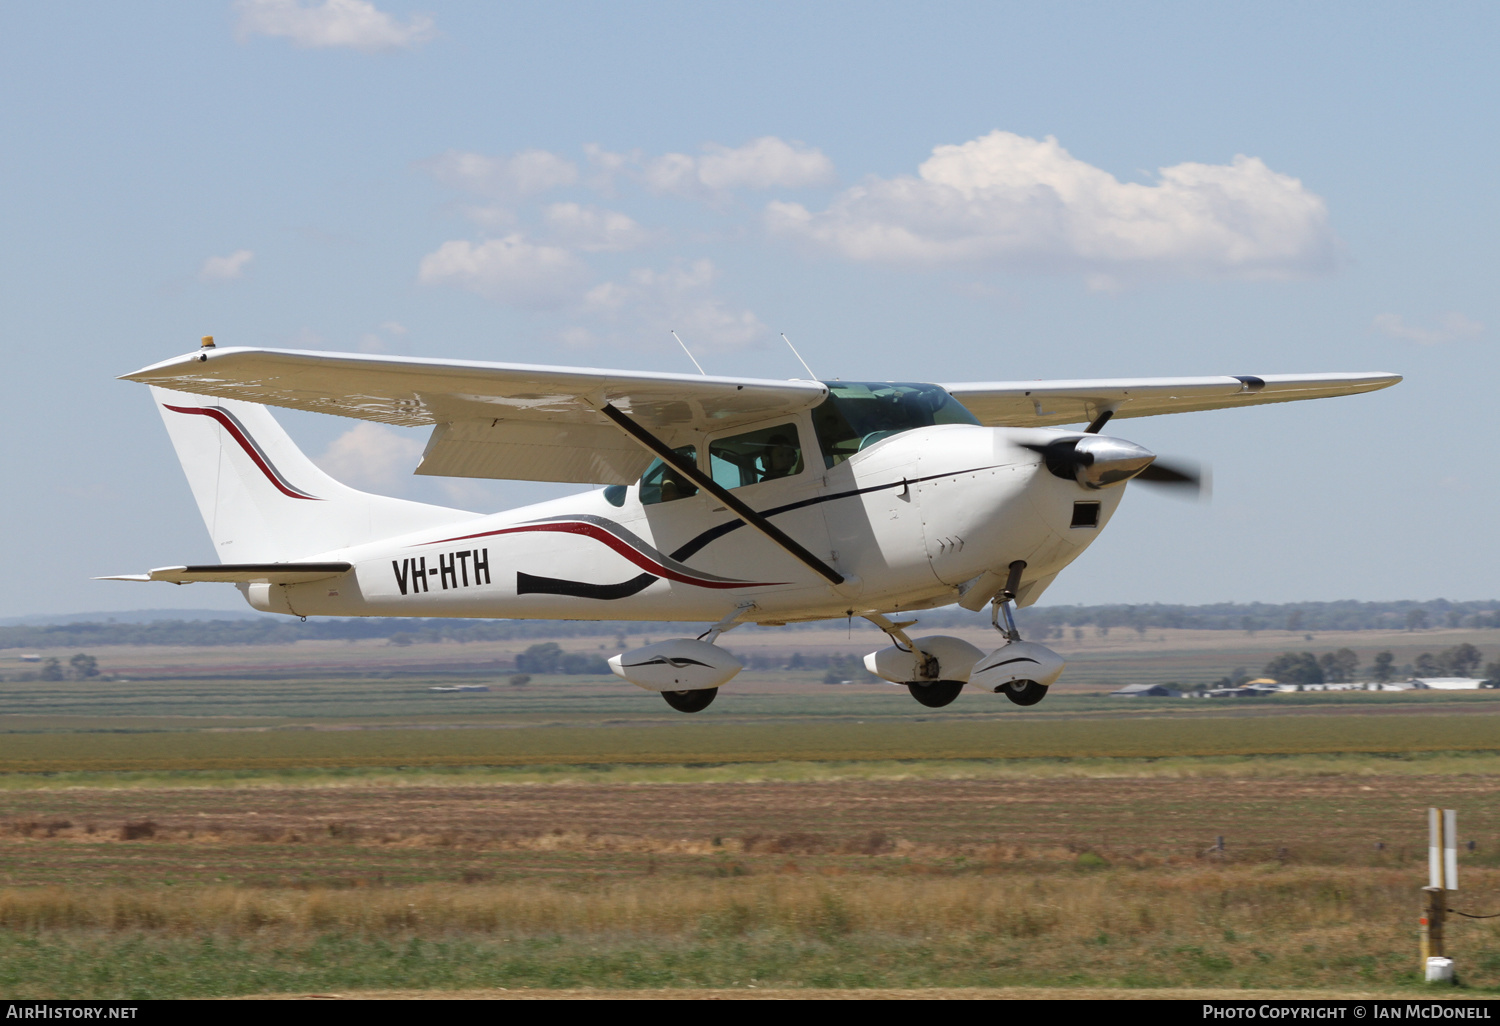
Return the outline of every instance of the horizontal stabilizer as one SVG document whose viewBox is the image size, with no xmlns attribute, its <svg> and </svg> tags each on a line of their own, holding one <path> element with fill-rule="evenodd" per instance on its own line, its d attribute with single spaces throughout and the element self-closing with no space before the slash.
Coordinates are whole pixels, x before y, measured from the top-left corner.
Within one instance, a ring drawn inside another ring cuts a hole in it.
<svg viewBox="0 0 1500 1026">
<path fill-rule="evenodd" d="M 341 576 L 352 570 L 352 564 L 345 562 L 304 562 L 300 563 L 259 563 L 164 567 L 154 569 L 145 574 L 100 577 L 95 580 L 160 581 L 178 584 L 202 582 L 297 584 Z"/>
</svg>

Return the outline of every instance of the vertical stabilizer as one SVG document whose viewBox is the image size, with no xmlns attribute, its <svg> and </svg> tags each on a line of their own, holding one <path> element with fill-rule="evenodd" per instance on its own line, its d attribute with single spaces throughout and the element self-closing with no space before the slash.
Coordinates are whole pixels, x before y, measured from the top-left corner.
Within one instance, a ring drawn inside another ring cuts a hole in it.
<svg viewBox="0 0 1500 1026">
<path fill-rule="evenodd" d="M 163 418 L 221 562 L 243 563 L 297 560 L 383 538 L 474 518 L 474 513 L 358 491 L 331 478 L 304 455 L 263 405 L 183 393 L 152 386 L 150 390 Z"/>
</svg>

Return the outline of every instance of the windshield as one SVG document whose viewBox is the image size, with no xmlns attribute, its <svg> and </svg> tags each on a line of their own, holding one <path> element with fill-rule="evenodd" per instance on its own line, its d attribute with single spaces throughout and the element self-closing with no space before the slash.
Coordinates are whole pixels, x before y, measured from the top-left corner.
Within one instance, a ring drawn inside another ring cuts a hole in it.
<svg viewBox="0 0 1500 1026">
<path fill-rule="evenodd" d="M 824 382 L 830 389 L 829 398 L 812 412 L 812 417 L 826 467 L 831 468 L 880 440 L 910 429 L 943 424 L 979 425 L 978 420 L 955 399 L 939 386 L 928 384 L 884 382 L 835 382 Z"/>
</svg>

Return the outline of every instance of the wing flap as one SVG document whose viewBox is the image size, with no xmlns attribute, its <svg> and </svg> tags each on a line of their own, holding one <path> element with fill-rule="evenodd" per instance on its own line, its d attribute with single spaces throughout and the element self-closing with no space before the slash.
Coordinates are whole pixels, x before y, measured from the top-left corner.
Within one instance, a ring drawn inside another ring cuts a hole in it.
<svg viewBox="0 0 1500 1026">
<path fill-rule="evenodd" d="M 608 484 L 630 484 L 637 480 L 652 460 L 650 454 L 613 426 L 574 424 L 541 424 L 462 421 L 436 425 L 416 474 L 437 476 Z"/>
<path fill-rule="evenodd" d="M 1329 373 L 1325 374 L 1073 380 L 944 384 L 945 388 L 986 425 L 1028 427 L 1059 425 L 1091 421 L 1109 409 L 1117 419 L 1217 409 L 1356 394 L 1386 388 L 1403 380 L 1400 375 L 1385 373 Z"/>
</svg>

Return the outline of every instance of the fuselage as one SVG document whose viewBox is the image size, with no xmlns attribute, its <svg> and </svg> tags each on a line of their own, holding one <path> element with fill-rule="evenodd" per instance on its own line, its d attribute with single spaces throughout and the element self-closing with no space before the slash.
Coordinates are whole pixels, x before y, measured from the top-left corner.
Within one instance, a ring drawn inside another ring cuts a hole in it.
<svg viewBox="0 0 1500 1026">
<path fill-rule="evenodd" d="M 946 423 L 874 432 L 840 443 L 815 410 L 797 419 L 703 438 L 692 454 L 699 467 L 845 577 L 843 585 L 831 585 L 707 495 L 673 481 L 658 462 L 635 485 L 606 488 L 345 549 L 305 554 L 300 558 L 348 561 L 355 569 L 339 579 L 296 585 L 242 585 L 256 608 L 299 615 L 717 621 L 741 608 L 747 621 L 770 622 L 837 617 L 860 611 L 924 608 L 954 602 L 969 581 L 1023 559 L 1027 565 L 1017 600 L 1028 605 L 1107 525 L 1124 488 L 1089 490 L 1047 472 L 1034 443 L 1075 433 Z"/>
</svg>

